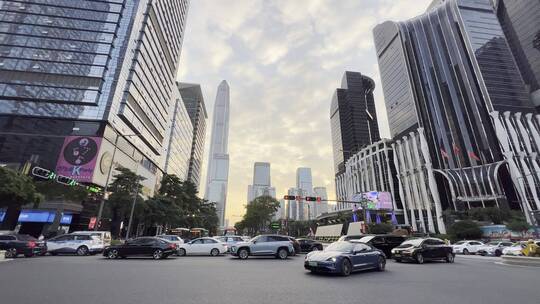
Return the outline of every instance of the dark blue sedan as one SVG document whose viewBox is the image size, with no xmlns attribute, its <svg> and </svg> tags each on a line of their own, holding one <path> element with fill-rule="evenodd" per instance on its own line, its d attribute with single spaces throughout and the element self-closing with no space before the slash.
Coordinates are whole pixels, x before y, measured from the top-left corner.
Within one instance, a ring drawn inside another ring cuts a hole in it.
<svg viewBox="0 0 540 304">
<path fill-rule="evenodd" d="M 339 241 L 331 244 L 324 250 L 311 252 L 305 257 L 304 268 L 313 272 L 335 273 L 347 276 L 354 271 L 373 269 L 384 271 L 386 263 L 385 254 L 381 251 L 374 248 L 367 244 L 358 242 Z"/>
</svg>

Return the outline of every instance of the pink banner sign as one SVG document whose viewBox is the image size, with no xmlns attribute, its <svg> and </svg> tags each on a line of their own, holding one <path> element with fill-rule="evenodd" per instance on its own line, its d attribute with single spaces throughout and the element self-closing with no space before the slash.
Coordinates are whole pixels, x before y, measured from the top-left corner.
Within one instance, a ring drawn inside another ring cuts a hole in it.
<svg viewBox="0 0 540 304">
<path fill-rule="evenodd" d="M 95 166 L 97 161 L 97 157 L 102 138 L 98 137 L 74 136 L 67 136 L 65 140 L 57 162 L 56 173 L 73 179 L 79 182 L 92 182 L 93 175 Z"/>
</svg>

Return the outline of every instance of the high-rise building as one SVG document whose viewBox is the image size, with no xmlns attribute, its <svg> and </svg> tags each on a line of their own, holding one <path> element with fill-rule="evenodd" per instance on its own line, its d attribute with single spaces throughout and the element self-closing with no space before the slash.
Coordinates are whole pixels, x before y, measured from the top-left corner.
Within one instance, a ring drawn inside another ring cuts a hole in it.
<svg viewBox="0 0 540 304">
<path fill-rule="evenodd" d="M 229 122 L 229 116 L 230 98 L 229 85 L 224 79 L 218 87 L 213 113 L 210 148 L 209 153 L 209 159 L 205 194 L 205 198 L 211 202 L 215 202 L 218 215 L 220 222 L 220 226 L 224 226 L 228 183 L 229 163 L 228 144 Z"/>
<path fill-rule="evenodd" d="M 21 170 L 35 166 L 39 166 L 82 182 L 102 186 L 110 181 L 109 168 L 114 165 L 127 168 L 144 177 L 142 190 L 145 195 L 152 195 L 165 169 L 166 155 L 176 103 L 175 90 L 189 1 L 181 0 L 27 1 L 9 1 L 2 1 L 0 17 L 0 140 L 0 164 Z"/>
<path fill-rule="evenodd" d="M 497 15 L 524 80 L 530 93 L 534 105 L 539 109 L 540 107 L 540 0 L 493 0 L 497 11 Z"/>
<path fill-rule="evenodd" d="M 540 138 L 532 140 L 539 126 L 530 119 L 534 109 L 497 17 L 489 0 L 447 0 L 438 5 L 434 5 L 423 15 L 404 22 L 384 22 L 374 28 L 374 36 L 390 128 L 394 141 L 394 158 L 398 171 L 400 190 L 409 198 L 403 199 L 403 208 L 425 228 L 424 222 L 434 216 L 438 231 L 444 232 L 441 210 L 451 208 L 459 211 L 466 208 L 509 205 L 527 211 L 540 205 L 536 194 L 533 200 L 526 191 L 537 192 L 530 173 L 537 166 L 531 142 L 539 142 Z"/>
<path fill-rule="evenodd" d="M 301 197 L 312 196 L 313 192 L 313 187 L 311 169 L 309 168 L 297 168 L 296 175 L 296 195 Z M 305 220 L 312 219 L 311 215 L 311 211 L 314 202 L 306 202 L 301 198 L 297 203 L 298 220 Z"/>
<path fill-rule="evenodd" d="M 174 112 L 173 113 L 173 119 L 171 127 L 169 144 L 166 153 L 165 170 L 167 174 L 174 174 L 182 180 L 186 180 L 188 176 L 190 157 L 192 145 L 193 126 L 188 113 L 185 107 L 179 92 L 177 91 L 173 95 L 176 99 Z"/>
<path fill-rule="evenodd" d="M 380 138 L 373 94 L 375 85 L 372 79 L 357 72 L 346 71 L 342 79 L 341 88 L 336 89 L 332 99 L 330 111 L 331 127 L 335 174 L 337 175 L 343 172 L 344 168 L 344 164 L 350 156 L 354 154 L 363 147 L 379 140 Z"/>
<path fill-rule="evenodd" d="M 208 117 L 207 113 L 201 88 L 199 84 L 178 83 L 181 95 L 187 111 L 191 120 L 193 127 L 192 145 L 190 154 L 189 167 L 187 179 L 194 183 L 198 188 L 200 185 L 200 178 L 203 161 L 203 159 L 206 131 L 206 120 Z"/>
<path fill-rule="evenodd" d="M 276 197 L 275 188 L 271 186 L 270 167 L 270 163 L 264 162 L 254 162 L 253 184 L 248 186 L 248 190 L 247 201 L 249 203 L 259 196 L 267 196 Z"/>
<path fill-rule="evenodd" d="M 299 200 L 288 200 L 287 205 L 287 217 L 292 220 L 297 220 L 299 219 L 298 210 Z M 299 195 L 299 192 L 297 188 L 289 188 L 287 194 L 290 196 L 295 196 L 295 197 Z"/>
<path fill-rule="evenodd" d="M 326 187 L 314 187 L 313 190 L 313 195 L 321 198 L 321 201 L 314 204 L 314 211 L 312 217 L 313 218 L 314 218 L 324 213 L 328 213 L 329 212 L 327 199 L 328 199 Z"/>
</svg>

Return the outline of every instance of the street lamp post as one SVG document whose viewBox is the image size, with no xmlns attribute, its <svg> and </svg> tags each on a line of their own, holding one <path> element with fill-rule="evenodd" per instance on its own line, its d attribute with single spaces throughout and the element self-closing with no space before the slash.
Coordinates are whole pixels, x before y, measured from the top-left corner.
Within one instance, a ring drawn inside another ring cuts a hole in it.
<svg viewBox="0 0 540 304">
<path fill-rule="evenodd" d="M 115 154 L 116 154 L 117 146 L 119 138 L 121 137 L 140 136 L 141 134 L 139 133 L 135 134 L 123 135 L 119 134 L 115 129 L 115 131 L 117 135 L 114 143 L 114 147 L 111 161 L 111 165 L 109 167 L 107 176 L 101 199 L 95 226 L 94 227 L 95 232 L 99 229 L 99 225 L 101 220 L 105 201 L 105 195 L 106 195 L 111 174 L 113 170 Z"/>
<path fill-rule="evenodd" d="M 135 206 L 137 198 L 138 198 L 138 193 L 140 188 L 140 184 L 138 181 L 131 208 L 129 221 L 127 230 L 125 240 L 128 240 L 129 238 L 130 233 L 133 219 Z"/>
</svg>

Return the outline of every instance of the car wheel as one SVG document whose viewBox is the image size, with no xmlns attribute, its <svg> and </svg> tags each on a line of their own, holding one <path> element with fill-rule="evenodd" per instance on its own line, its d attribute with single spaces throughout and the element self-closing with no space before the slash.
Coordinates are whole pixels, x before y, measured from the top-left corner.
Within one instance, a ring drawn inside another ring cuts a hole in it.
<svg viewBox="0 0 540 304">
<path fill-rule="evenodd" d="M 288 255 L 288 251 L 286 249 L 282 248 L 278 250 L 277 255 L 278 258 L 283 260 L 286 259 L 287 259 Z"/>
<path fill-rule="evenodd" d="M 219 250 L 215 248 L 211 250 L 210 255 L 213 256 L 218 256 L 219 254 Z"/>
<path fill-rule="evenodd" d="M 181 256 L 186 256 L 186 250 L 182 248 L 178 250 L 178 255 Z"/>
<path fill-rule="evenodd" d="M 107 258 L 112 259 L 114 259 L 118 258 L 119 254 L 118 255 L 118 250 L 114 249 L 112 250 L 110 250 L 107 254 Z"/>
<path fill-rule="evenodd" d="M 76 252 L 78 256 L 84 256 L 88 255 L 89 251 L 88 247 L 84 246 L 80 246 L 77 250 Z"/>
<path fill-rule="evenodd" d="M 312 251 L 317 251 L 320 249 L 316 246 L 313 246 L 311 250 Z"/>
<path fill-rule="evenodd" d="M 498 250 L 495 251 L 495 256 L 498 257 L 500 257 L 502 255 L 502 251 Z"/>
<path fill-rule="evenodd" d="M 153 259 L 158 260 L 158 259 L 162 259 L 163 257 L 163 251 L 160 249 L 158 249 L 154 251 L 152 255 Z"/>
<path fill-rule="evenodd" d="M 248 258 L 249 254 L 248 250 L 244 248 L 238 251 L 238 258 L 244 260 Z"/>
<path fill-rule="evenodd" d="M 424 262 L 424 258 L 422 254 L 423 253 L 418 253 L 416 256 L 416 262 L 419 264 L 423 264 Z"/>
<path fill-rule="evenodd" d="M 454 255 L 451 253 L 447 253 L 446 259 L 445 259 L 447 263 L 454 263 Z"/>
<path fill-rule="evenodd" d="M 17 250 L 15 248 L 12 248 L 8 249 L 5 253 L 5 258 L 16 258 L 17 256 Z"/>
<path fill-rule="evenodd" d="M 351 262 L 347 259 L 344 259 L 342 263 L 341 274 L 343 276 L 349 276 L 351 274 L 352 268 Z"/>
<path fill-rule="evenodd" d="M 462 252 L 464 255 L 468 255 L 469 253 L 469 252 L 466 248 L 465 249 L 464 248 Z"/>
<path fill-rule="evenodd" d="M 57 252 L 49 252 L 51 256 L 57 256 L 58 255 Z"/>
<path fill-rule="evenodd" d="M 386 259 L 381 256 L 382 257 L 379 257 L 378 261 L 377 270 L 379 271 L 383 271 L 385 270 L 386 260 Z"/>
</svg>

